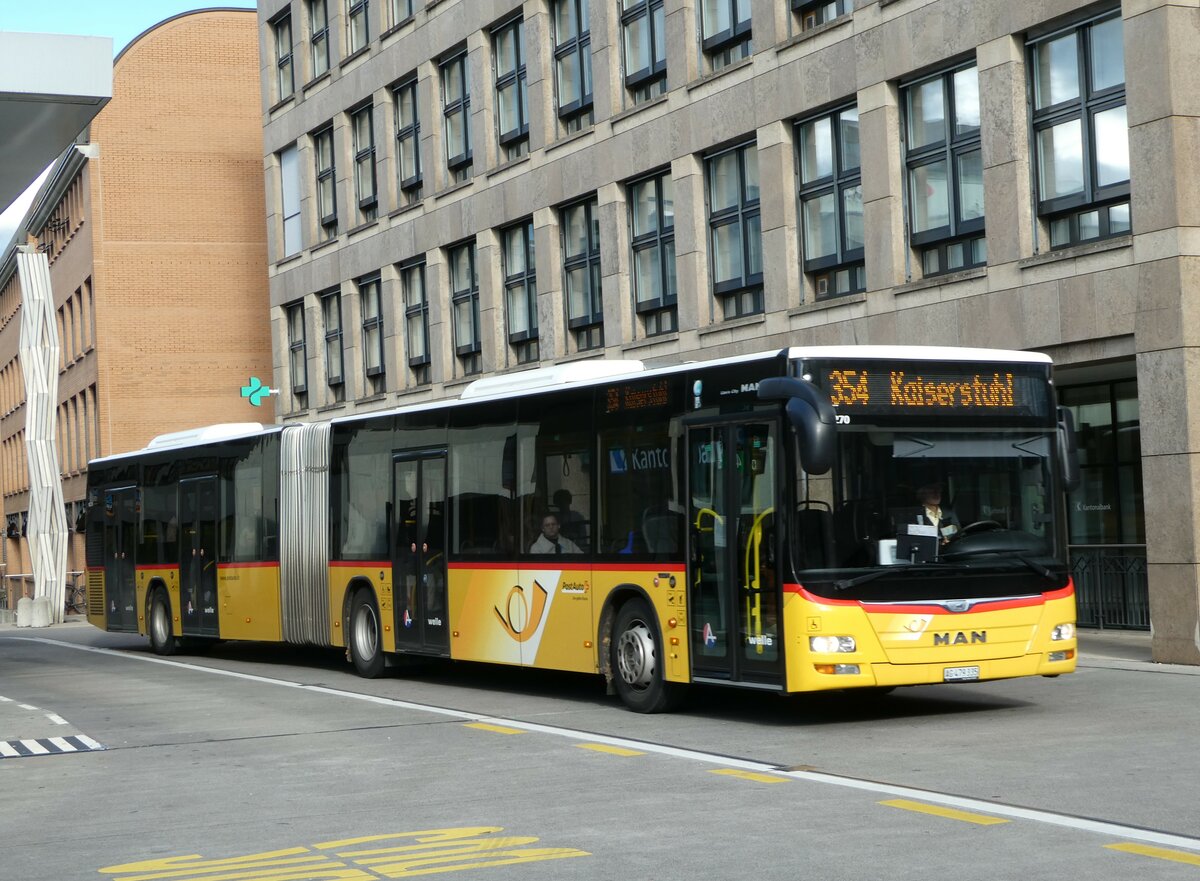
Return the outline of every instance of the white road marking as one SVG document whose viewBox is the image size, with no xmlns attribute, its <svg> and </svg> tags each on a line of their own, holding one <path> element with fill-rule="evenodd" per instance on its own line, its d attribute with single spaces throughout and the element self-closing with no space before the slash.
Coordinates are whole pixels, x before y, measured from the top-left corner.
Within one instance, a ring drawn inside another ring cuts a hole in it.
<svg viewBox="0 0 1200 881">
<path fill-rule="evenodd" d="M 38 710 L 39 708 L 35 706 L 26 704 L 18 704 L 19 707 L 23 709 L 34 711 Z"/>
<path fill-rule="evenodd" d="M 12 758 L 13 757 L 20 757 L 22 754 L 7 743 L 3 741 L 0 741 L 0 756 Z"/>
<path fill-rule="evenodd" d="M 35 740 L 33 739 L 23 739 L 18 742 L 35 755 L 46 755 L 51 752 Z"/>
<path fill-rule="evenodd" d="M 60 725 L 64 725 L 69 724 L 65 719 L 55 714 L 51 713 L 46 713 L 46 718 L 55 724 Z"/>
<path fill-rule="evenodd" d="M 765 774 L 780 775 L 803 781 L 922 801 L 968 811 L 981 811 L 991 815 L 1024 820 L 1152 844 L 1200 851 L 1200 839 L 1045 811 L 1008 805 L 932 791 L 806 770 L 786 770 L 767 763 L 641 741 L 498 717 L 303 683 L 95 647 L 34 637 L 14 637 L 18 639 L 130 660 L 158 664 L 204 673 L 421 712 L 462 720 L 504 726 L 573 740 L 600 743 L 708 764 Z M 79 734 L 80 741 L 95 743 Z"/>
<path fill-rule="evenodd" d="M 61 737 L 52 737 L 48 740 L 64 752 L 74 752 L 78 751 L 76 747 Z"/>
</svg>

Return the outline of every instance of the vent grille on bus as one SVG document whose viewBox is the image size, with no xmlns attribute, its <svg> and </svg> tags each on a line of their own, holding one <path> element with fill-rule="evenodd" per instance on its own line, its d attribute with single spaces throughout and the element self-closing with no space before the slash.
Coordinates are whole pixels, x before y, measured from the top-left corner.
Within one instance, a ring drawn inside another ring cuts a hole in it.
<svg viewBox="0 0 1200 881">
<path fill-rule="evenodd" d="M 89 617 L 103 617 L 105 613 L 104 574 L 103 570 L 90 570 L 87 574 L 87 605 Z"/>
<path fill-rule="evenodd" d="M 94 522 L 86 533 L 86 566 L 104 566 L 104 531 L 101 523 Z"/>
</svg>

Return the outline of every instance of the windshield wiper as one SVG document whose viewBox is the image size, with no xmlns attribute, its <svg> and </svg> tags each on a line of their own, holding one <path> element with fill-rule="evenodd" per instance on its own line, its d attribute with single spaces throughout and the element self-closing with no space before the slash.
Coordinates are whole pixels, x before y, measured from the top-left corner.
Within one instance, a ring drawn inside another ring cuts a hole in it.
<svg viewBox="0 0 1200 881">
<path fill-rule="evenodd" d="M 1053 571 L 1026 555 L 1003 549 L 943 555 L 948 559 L 952 558 L 960 562 L 967 559 L 982 556 L 1005 556 L 1017 560 L 1037 574 L 1048 580 L 1056 580 L 1057 577 Z M 969 562 L 962 564 L 969 566 Z"/>
<path fill-rule="evenodd" d="M 897 574 L 901 572 L 926 571 L 937 571 L 944 568 L 940 565 L 916 565 L 896 566 L 889 566 L 849 579 L 844 579 L 836 581 L 833 586 L 836 591 L 843 591 L 864 584 L 890 574 Z"/>
</svg>

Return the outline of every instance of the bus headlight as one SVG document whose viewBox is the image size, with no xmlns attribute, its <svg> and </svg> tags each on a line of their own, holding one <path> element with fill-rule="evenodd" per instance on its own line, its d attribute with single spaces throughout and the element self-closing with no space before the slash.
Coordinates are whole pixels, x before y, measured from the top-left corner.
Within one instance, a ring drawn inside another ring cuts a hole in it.
<svg viewBox="0 0 1200 881">
<path fill-rule="evenodd" d="M 1075 634 L 1075 627 L 1074 623 L 1063 623 L 1052 629 L 1051 636 L 1051 640 L 1054 641 L 1068 640 L 1074 638 Z"/>
<path fill-rule="evenodd" d="M 817 653 L 851 653 L 856 651 L 856 643 L 853 637 L 847 636 L 812 636 L 810 640 L 810 649 Z"/>
</svg>

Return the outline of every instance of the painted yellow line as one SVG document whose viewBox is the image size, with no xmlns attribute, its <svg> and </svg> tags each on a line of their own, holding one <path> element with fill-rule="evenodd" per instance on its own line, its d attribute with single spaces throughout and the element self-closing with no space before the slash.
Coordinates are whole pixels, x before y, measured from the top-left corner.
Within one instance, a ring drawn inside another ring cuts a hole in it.
<svg viewBox="0 0 1200 881">
<path fill-rule="evenodd" d="M 645 755 L 645 752 L 613 746 L 605 744 L 591 743 L 581 743 L 576 745 L 578 748 L 587 749 L 609 754 L 628 757 Z"/>
<path fill-rule="evenodd" d="M 1150 846 L 1130 843 L 1104 845 L 1108 848 L 1124 852 L 1192 865 L 1200 866 L 1200 855 L 1196 854 Z"/>
<path fill-rule="evenodd" d="M 879 802 L 881 805 L 903 809 L 981 825 L 996 825 L 1011 822 L 1006 819 L 961 811 L 949 808 L 902 799 Z"/>
<path fill-rule="evenodd" d="M 500 734 L 511 735 L 526 733 L 519 729 L 479 722 L 465 723 L 465 727 L 468 727 Z"/>
<path fill-rule="evenodd" d="M 716 769 L 708 771 L 710 773 L 720 775 L 735 777 L 761 783 L 782 783 L 787 782 L 786 778 L 734 769 Z"/>
</svg>

